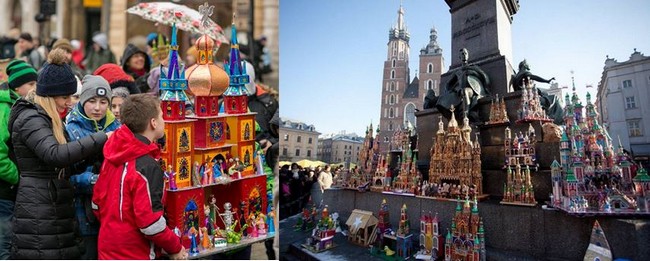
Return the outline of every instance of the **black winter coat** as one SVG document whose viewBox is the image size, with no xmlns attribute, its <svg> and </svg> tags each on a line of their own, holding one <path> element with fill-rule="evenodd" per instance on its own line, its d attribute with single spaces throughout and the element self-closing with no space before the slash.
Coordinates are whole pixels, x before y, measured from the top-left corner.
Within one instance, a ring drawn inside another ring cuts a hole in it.
<svg viewBox="0 0 650 261">
<path fill-rule="evenodd" d="M 256 122 L 259 126 L 262 132 L 256 135 L 256 140 L 260 141 L 263 139 L 267 139 L 273 144 L 277 143 L 278 139 L 277 135 L 273 135 L 271 129 L 270 122 L 274 115 L 278 110 L 279 105 L 277 101 L 271 95 L 267 93 L 262 94 L 248 97 L 248 106 L 251 112 L 256 112 Z"/>
<path fill-rule="evenodd" d="M 148 91 L 149 87 L 147 83 L 147 80 L 150 74 L 151 68 L 151 59 L 147 53 L 132 44 L 128 44 L 124 51 L 120 61 L 123 70 L 134 78 L 136 88 L 129 87 L 130 94 L 142 93 L 146 93 Z M 138 76 L 135 72 L 132 72 L 129 68 L 127 64 L 129 58 L 138 53 L 143 54 L 145 58 L 145 62 L 144 69 L 146 73 L 142 76 Z"/>
<path fill-rule="evenodd" d="M 87 157 L 101 153 L 103 146 L 107 139 L 107 134 L 99 132 L 79 140 L 60 145 L 53 135 L 51 119 L 40 106 L 20 98 L 11 110 L 9 126 L 17 165 L 20 175 L 14 213 L 12 259 L 78 259 L 81 255 L 82 249 L 76 240 L 74 219 L 75 215 L 73 204 L 73 188 L 69 181 L 71 171 L 65 169 Z"/>
</svg>

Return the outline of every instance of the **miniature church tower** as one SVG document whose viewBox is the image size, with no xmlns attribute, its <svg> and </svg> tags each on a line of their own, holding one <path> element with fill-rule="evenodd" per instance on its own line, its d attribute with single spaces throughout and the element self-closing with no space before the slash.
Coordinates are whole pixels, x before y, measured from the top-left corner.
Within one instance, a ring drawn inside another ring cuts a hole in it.
<svg viewBox="0 0 650 261">
<path fill-rule="evenodd" d="M 161 93 L 161 103 L 164 120 L 185 120 L 185 102 L 187 99 L 185 92 L 188 86 L 188 82 L 185 78 L 185 73 L 184 69 L 180 67 L 178 60 L 178 46 L 176 40 L 176 28 L 175 23 L 172 27 L 172 33 L 169 57 L 169 68 L 166 74 L 161 66 L 161 73 L 159 82 Z"/>
<path fill-rule="evenodd" d="M 454 260 L 485 260 L 485 243 L 483 223 L 479 215 L 477 199 L 473 200 L 473 206 L 472 208 L 469 199 L 466 199 L 463 207 L 461 208 L 460 200 L 458 201 L 455 214 L 452 223 L 451 231 L 448 231 L 445 243 L 445 260 L 449 261 Z"/>
<path fill-rule="evenodd" d="M 240 59 L 240 52 L 237 40 L 237 33 L 235 25 L 235 16 L 233 13 L 233 21 L 231 27 L 230 57 L 229 61 L 225 66 L 226 71 L 229 73 L 230 79 L 230 85 L 223 95 L 224 97 L 224 107 L 226 114 L 240 114 L 248 112 L 247 101 L 248 94 L 245 85 L 249 83 L 250 79 L 246 71 L 246 67 L 245 62 Z"/>
<path fill-rule="evenodd" d="M 643 211 L 650 211 L 650 177 L 647 173 L 647 170 L 640 166 L 638 170 L 636 175 L 633 180 L 636 199 L 637 200 L 638 208 Z"/>
<path fill-rule="evenodd" d="M 190 89 L 195 99 L 195 115 L 200 117 L 211 116 L 217 116 L 219 108 L 218 97 L 223 94 L 229 84 L 229 76 L 220 68 L 213 63 L 213 51 L 215 43 L 208 35 L 203 35 L 196 41 L 195 46 L 198 51 L 199 56 L 196 64 L 188 68 L 186 72 Z"/>
</svg>

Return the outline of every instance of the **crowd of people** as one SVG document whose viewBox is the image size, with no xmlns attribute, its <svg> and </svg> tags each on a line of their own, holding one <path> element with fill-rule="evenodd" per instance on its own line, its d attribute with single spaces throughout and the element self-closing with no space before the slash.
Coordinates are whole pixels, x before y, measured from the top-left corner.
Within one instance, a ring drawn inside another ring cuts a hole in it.
<svg viewBox="0 0 650 261">
<path fill-rule="evenodd" d="M 159 151 L 157 140 L 164 136 L 164 124 L 160 107 L 158 81 L 161 67 L 167 66 L 168 60 L 165 55 L 156 55 L 154 45 L 165 36 L 149 35 L 147 48 L 142 49 L 133 44 L 128 44 L 118 61 L 109 47 L 106 35 L 100 32 L 93 36 L 91 46 L 85 51 L 78 40 L 55 39 L 46 45 L 38 46 L 30 34 L 13 32 L 18 35 L 15 42 L 8 41 L 12 35 L 0 39 L 1 58 L 10 59 L 0 80 L 0 259 L 146 259 L 160 257 L 163 252 L 173 259 L 185 259 L 189 257 L 176 236 L 166 225 L 163 208 L 165 193 L 162 189 L 163 175 L 158 163 Z M 257 113 L 256 119 L 259 129 L 255 139 L 266 154 L 266 162 L 272 169 L 277 168 L 278 148 L 278 92 L 272 88 L 256 83 L 254 70 L 250 69 L 250 82 L 247 86 L 249 111 Z M 197 61 L 197 53 L 190 48 L 184 57 L 179 55 L 186 68 Z M 267 253 L 270 259 L 276 258 L 271 244 L 267 244 Z M 192 99 L 187 102 L 187 108 L 192 108 Z M 113 208 L 117 201 L 121 208 Z"/>
<path fill-rule="evenodd" d="M 315 205 L 318 208 L 322 207 L 323 201 L 323 195 L 327 189 L 331 188 L 337 178 L 342 175 L 345 169 L 342 165 L 336 166 L 324 165 L 326 166 L 308 167 L 304 168 L 296 163 L 289 165 L 282 165 L 279 171 L 280 183 L 280 218 L 282 219 L 301 212 L 303 208 L 310 208 Z"/>
</svg>

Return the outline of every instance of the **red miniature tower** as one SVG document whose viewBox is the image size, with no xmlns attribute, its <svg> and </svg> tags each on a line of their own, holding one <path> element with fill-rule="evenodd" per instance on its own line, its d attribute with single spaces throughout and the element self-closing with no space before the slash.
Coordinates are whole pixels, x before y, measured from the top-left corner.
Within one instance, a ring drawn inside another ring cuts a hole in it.
<svg viewBox="0 0 650 261">
<path fill-rule="evenodd" d="M 384 200 L 383 198 L 380 209 L 378 213 L 378 226 L 377 224 L 378 231 L 380 235 L 384 233 L 391 227 L 389 217 L 388 205 L 385 198 Z"/>
<path fill-rule="evenodd" d="M 237 43 L 237 37 L 236 28 L 234 22 L 235 16 L 233 15 L 230 58 L 229 62 L 225 66 L 230 77 L 229 86 L 223 94 L 224 98 L 224 110 L 227 115 L 226 134 L 226 142 L 237 145 L 233 152 L 238 156 L 242 171 L 239 171 L 242 177 L 248 176 L 254 174 L 253 168 L 255 149 L 254 143 L 255 139 L 255 113 L 249 113 L 247 105 L 247 92 L 244 84 L 249 84 L 249 77 L 246 72 L 245 62 L 241 61 L 239 47 Z"/>
<path fill-rule="evenodd" d="M 185 92 L 188 84 L 183 70 L 178 63 L 178 46 L 176 43 L 176 28 L 174 24 L 172 30 L 172 35 L 170 49 L 170 56 L 169 69 L 166 75 L 161 66 L 161 79 L 159 80 L 160 90 L 162 91 L 161 102 L 163 117 L 167 124 L 165 124 L 165 134 L 164 141 L 161 147 L 161 166 L 164 170 L 171 165 L 176 174 L 176 183 L 179 188 L 187 187 L 191 185 L 191 178 L 193 151 L 193 120 L 185 120 L 185 103 L 187 99 Z"/>
</svg>

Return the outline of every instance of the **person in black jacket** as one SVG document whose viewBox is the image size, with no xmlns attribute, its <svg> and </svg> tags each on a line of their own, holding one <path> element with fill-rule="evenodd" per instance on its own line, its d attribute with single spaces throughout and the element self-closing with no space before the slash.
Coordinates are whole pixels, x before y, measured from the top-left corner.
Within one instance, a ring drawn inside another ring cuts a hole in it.
<svg viewBox="0 0 650 261">
<path fill-rule="evenodd" d="M 260 128 L 260 131 L 256 135 L 256 140 L 265 151 L 278 141 L 278 137 L 277 133 L 274 134 L 271 129 L 271 121 L 274 115 L 278 112 L 279 104 L 277 98 L 277 92 L 272 89 L 255 83 L 256 77 L 253 65 L 246 61 L 246 70 L 249 74 L 250 80 L 246 87 L 248 95 L 248 107 L 251 112 L 256 112 L 255 119 L 257 124 Z"/>
<path fill-rule="evenodd" d="M 62 119 L 66 114 L 71 101 L 71 95 L 76 92 L 76 80 L 70 67 L 65 62 L 65 54 L 63 50 L 58 49 L 51 52 L 44 69 L 38 76 L 36 91 L 25 98 L 19 99 L 13 107 L 10 114 L 9 125 L 13 147 L 11 151 L 19 171 L 20 177 L 18 185 L 14 212 L 12 259 L 79 259 L 82 249 L 76 239 L 75 232 L 73 198 L 73 188 L 68 179 L 76 171 L 68 168 L 89 157 L 100 154 L 104 144 L 111 133 L 98 132 L 73 142 L 67 142 L 68 138 L 65 132 Z"/>
<path fill-rule="evenodd" d="M 124 51 L 120 61 L 122 68 L 126 73 L 132 76 L 138 89 L 143 93 L 149 88 L 147 81 L 151 67 L 151 60 L 146 52 L 141 50 L 133 44 L 128 44 Z"/>
</svg>

